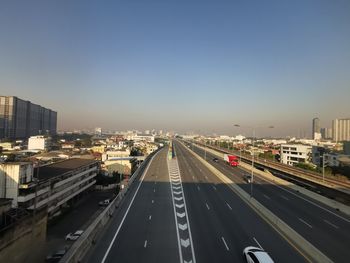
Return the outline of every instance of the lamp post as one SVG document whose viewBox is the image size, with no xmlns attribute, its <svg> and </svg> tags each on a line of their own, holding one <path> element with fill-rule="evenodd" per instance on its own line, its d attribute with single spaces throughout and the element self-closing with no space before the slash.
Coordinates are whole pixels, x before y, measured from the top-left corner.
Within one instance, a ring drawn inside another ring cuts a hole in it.
<svg viewBox="0 0 350 263">
<path fill-rule="evenodd" d="M 256 128 L 265 128 L 263 127 L 245 127 L 252 129 L 253 133 L 252 142 L 252 161 L 251 172 L 250 189 L 250 196 L 252 199 L 253 195 L 253 191 L 254 173 L 254 154 L 255 156 L 254 150 L 254 146 L 255 132 Z M 238 124 L 234 124 L 235 127 L 242 127 Z M 269 126 L 266 128 L 274 128 L 274 126 Z"/>
<path fill-rule="evenodd" d="M 325 164 L 325 159 L 326 155 L 327 154 L 323 153 L 322 158 L 323 159 L 322 164 L 322 173 L 323 177 L 322 181 L 324 182 L 325 178 L 325 169 L 326 165 Z"/>
</svg>

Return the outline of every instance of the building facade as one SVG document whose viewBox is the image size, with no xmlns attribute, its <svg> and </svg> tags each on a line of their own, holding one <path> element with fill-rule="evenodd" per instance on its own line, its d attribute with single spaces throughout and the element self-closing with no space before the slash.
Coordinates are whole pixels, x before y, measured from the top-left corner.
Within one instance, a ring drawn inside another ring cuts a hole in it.
<svg viewBox="0 0 350 263">
<path fill-rule="evenodd" d="M 13 96 L 0 96 L 0 139 L 5 138 L 13 139 L 22 138 L 27 138 L 33 135 L 44 134 L 56 134 L 57 128 L 57 112 L 32 103 Z"/>
<path fill-rule="evenodd" d="M 95 178 L 100 168 L 100 163 L 94 160 L 73 158 L 44 166 L 34 168 L 32 163 L 8 163 L 0 164 L 0 198 L 12 199 L 12 208 L 21 207 L 29 210 L 46 208 L 50 216 L 59 212 L 62 207 L 67 206 L 72 199 L 81 193 L 91 188 L 96 182 Z"/>
<path fill-rule="evenodd" d="M 281 155 L 280 161 L 285 164 L 292 165 L 299 163 L 310 163 L 311 159 L 312 146 L 299 144 L 283 144 L 282 146 L 281 144 L 280 157 Z"/>
<path fill-rule="evenodd" d="M 28 150 L 49 150 L 49 149 L 51 145 L 51 139 L 47 137 L 43 136 L 31 136 L 28 140 Z"/>
<path fill-rule="evenodd" d="M 312 121 L 312 133 L 313 139 L 318 139 L 320 132 L 321 134 L 320 126 L 320 122 L 319 118 L 314 118 Z"/>
<path fill-rule="evenodd" d="M 344 141 L 350 141 L 350 119 L 336 119 L 334 120 L 333 121 L 333 141 L 339 142 Z"/>
</svg>

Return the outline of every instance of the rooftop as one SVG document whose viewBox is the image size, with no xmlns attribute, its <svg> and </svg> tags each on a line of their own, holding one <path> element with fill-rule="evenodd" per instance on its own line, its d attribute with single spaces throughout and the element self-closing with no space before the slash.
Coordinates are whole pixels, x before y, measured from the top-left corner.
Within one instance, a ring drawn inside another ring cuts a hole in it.
<svg viewBox="0 0 350 263">
<path fill-rule="evenodd" d="M 91 159 L 87 159 L 74 158 L 70 159 L 54 163 L 44 166 L 38 167 L 34 169 L 34 174 L 37 175 L 38 173 L 39 180 L 47 180 L 64 174 L 71 171 L 87 165 L 96 163 L 98 161 Z"/>
</svg>

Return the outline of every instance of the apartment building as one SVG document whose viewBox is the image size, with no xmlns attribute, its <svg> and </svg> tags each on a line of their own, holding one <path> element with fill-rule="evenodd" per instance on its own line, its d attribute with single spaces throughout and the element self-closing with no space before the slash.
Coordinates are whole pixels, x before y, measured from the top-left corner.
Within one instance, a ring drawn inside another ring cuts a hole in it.
<svg viewBox="0 0 350 263">
<path fill-rule="evenodd" d="M 337 142 L 346 141 L 350 141 L 350 119 L 336 119 L 334 120 L 333 121 L 333 141 Z"/>
<path fill-rule="evenodd" d="M 22 138 L 27 138 L 33 135 L 44 134 L 55 134 L 57 130 L 57 112 L 32 103 L 13 96 L 0 96 L 0 139 L 5 138 L 13 139 Z"/>
</svg>

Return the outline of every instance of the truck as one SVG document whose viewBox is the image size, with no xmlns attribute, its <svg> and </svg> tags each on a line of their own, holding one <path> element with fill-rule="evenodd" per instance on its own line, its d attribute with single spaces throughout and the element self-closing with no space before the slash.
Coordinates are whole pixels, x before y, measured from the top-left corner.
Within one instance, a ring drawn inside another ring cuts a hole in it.
<svg viewBox="0 0 350 263">
<path fill-rule="evenodd" d="M 238 157 L 234 155 L 224 154 L 224 161 L 231 166 L 236 167 L 237 167 L 239 163 L 238 158 Z"/>
</svg>

